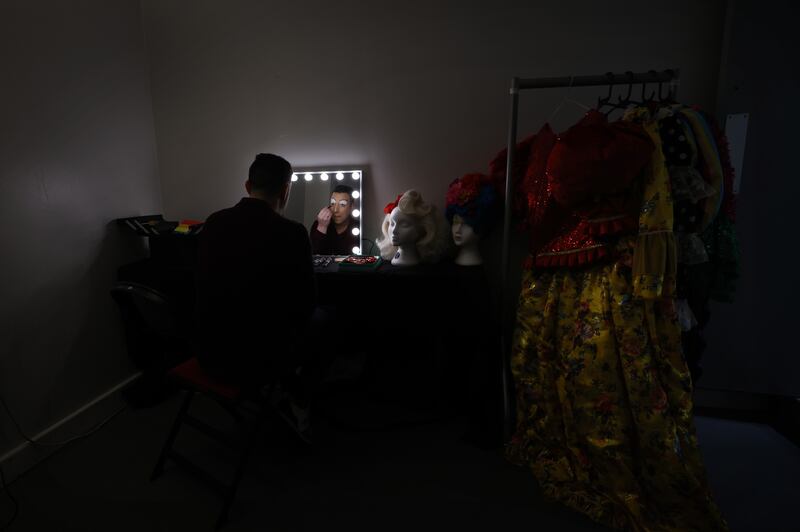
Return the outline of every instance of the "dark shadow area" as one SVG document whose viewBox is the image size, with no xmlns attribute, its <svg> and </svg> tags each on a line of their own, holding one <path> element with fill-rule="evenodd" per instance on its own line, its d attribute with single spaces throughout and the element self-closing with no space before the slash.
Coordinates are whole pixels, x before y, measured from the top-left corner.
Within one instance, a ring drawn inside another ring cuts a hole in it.
<svg viewBox="0 0 800 532">
<path fill-rule="evenodd" d="M 485 451 L 462 440 L 465 419 L 454 415 L 440 420 L 372 430 L 353 430 L 336 422 L 331 414 L 359 422 L 362 412 L 351 409 L 357 394 L 352 388 L 340 386 L 340 391 L 327 394 L 324 413 L 315 418 L 315 445 L 310 448 L 300 446 L 291 431 L 274 415 L 261 435 L 231 511 L 231 523 L 223 530 L 368 530 L 451 529 L 475 531 L 525 529 L 550 530 L 603 530 L 585 517 L 544 500 L 531 473 L 508 464 L 498 450 Z M 127 410 L 97 434 L 67 447 L 14 483 L 10 489 L 21 505 L 14 531 L 69 530 L 169 531 L 212 530 L 221 504 L 213 491 L 173 465 L 153 484 L 148 480 L 164 438 L 182 398 L 175 395 L 155 408 Z M 794 505 L 800 494 L 796 479 L 800 471 L 800 451 L 767 426 L 709 418 L 697 418 L 698 432 L 714 494 L 734 531 L 789 530 L 794 520 Z M 187 429 L 175 443 L 189 456 L 223 477 L 230 473 L 234 458 L 230 451 Z M 211 401 L 197 402 L 195 411 L 224 430 L 233 430 L 228 414 Z"/>
<path fill-rule="evenodd" d="M 444 529 L 477 530 L 527 528 L 533 525 L 544 530 L 602 530 L 584 517 L 543 500 L 530 473 L 507 464 L 497 451 L 484 451 L 462 441 L 463 420 L 451 417 L 448 421 L 364 432 L 341 429 L 322 416 L 315 418 L 315 445 L 310 449 L 301 447 L 279 418 L 272 419 L 259 441 L 231 511 L 231 522 L 224 530 L 311 530 L 330 529 L 373 530 Z M 212 530 L 220 505 L 215 493 L 173 465 L 152 485 L 148 479 L 166 432 L 178 408 L 179 395 L 153 408 L 127 411 L 94 436 L 66 448 L 10 486 L 21 507 L 14 531 L 60 530 L 161 530 L 165 531 Z M 231 469 L 233 458 L 228 450 L 186 429 L 175 442 L 186 454 L 223 478 Z M 197 402 L 197 410 L 224 430 L 232 430 L 228 415 L 212 402 Z M 345 401 L 329 395 L 327 407 L 336 411 Z"/>
</svg>

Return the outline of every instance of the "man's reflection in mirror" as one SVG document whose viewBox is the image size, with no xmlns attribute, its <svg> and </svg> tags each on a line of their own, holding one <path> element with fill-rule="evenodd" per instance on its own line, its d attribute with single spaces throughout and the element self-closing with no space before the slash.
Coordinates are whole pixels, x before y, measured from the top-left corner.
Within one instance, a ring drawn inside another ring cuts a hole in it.
<svg viewBox="0 0 800 532">
<path fill-rule="evenodd" d="M 329 203 L 320 210 L 310 229 L 310 237 L 313 253 L 323 255 L 348 255 L 353 254 L 353 248 L 359 246 L 360 240 L 358 235 L 354 233 L 353 229 L 358 227 L 358 222 L 352 217 L 353 205 L 353 188 L 347 185 L 337 185 L 331 194 Z"/>
</svg>

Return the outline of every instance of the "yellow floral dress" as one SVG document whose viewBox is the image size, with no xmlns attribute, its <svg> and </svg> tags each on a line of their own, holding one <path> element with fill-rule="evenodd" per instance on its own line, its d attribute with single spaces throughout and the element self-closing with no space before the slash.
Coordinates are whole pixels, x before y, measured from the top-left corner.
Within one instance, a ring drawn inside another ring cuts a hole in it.
<svg viewBox="0 0 800 532">
<path fill-rule="evenodd" d="M 692 382 L 681 349 L 681 337 L 673 299 L 675 250 L 671 232 L 672 212 L 668 177 L 663 167 L 657 128 L 638 115 L 657 148 L 643 179 L 639 233 L 617 238 L 612 260 L 582 268 L 531 269 L 523 276 L 512 355 L 512 368 L 517 396 L 517 429 L 506 450 L 509 459 L 532 470 L 545 494 L 607 526 L 634 531 L 709 531 L 728 529 L 710 494 L 692 420 Z"/>
</svg>

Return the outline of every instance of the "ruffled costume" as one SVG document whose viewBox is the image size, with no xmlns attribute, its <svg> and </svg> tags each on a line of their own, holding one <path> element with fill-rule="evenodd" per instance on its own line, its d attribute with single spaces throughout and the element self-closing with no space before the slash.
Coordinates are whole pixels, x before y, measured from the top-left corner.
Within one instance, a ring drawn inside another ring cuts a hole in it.
<svg viewBox="0 0 800 532">
<path fill-rule="evenodd" d="M 514 169 L 515 206 L 532 238 L 530 253 L 522 281 L 511 362 L 517 397 L 517 428 L 506 450 L 509 460 L 531 468 L 545 494 L 607 526 L 628 530 L 655 531 L 726 530 L 726 525 L 710 495 L 692 421 L 692 382 L 681 352 L 681 331 L 675 304 L 677 249 L 673 231 L 673 200 L 657 122 L 644 114 L 628 116 L 629 120 L 609 124 L 601 113 L 592 112 L 560 137 L 547 126 L 517 147 L 525 164 Z M 490 164 L 490 175 L 502 178 L 503 152 Z"/>
</svg>

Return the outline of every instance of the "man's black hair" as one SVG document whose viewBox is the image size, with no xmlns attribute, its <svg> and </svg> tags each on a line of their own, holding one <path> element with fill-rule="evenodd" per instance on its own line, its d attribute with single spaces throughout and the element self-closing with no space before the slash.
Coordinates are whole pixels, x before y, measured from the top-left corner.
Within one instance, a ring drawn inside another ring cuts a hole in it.
<svg viewBox="0 0 800 532">
<path fill-rule="evenodd" d="M 270 196 L 276 196 L 280 193 L 283 186 L 290 182 L 292 172 L 292 168 L 289 162 L 282 157 L 272 154 L 266 154 L 262 153 L 257 155 L 249 169 L 248 179 L 251 184 L 252 189 Z"/>
<path fill-rule="evenodd" d="M 354 189 L 351 186 L 343 184 L 338 184 L 340 185 L 336 185 L 332 192 L 333 193 L 345 193 L 349 195 L 350 197 L 351 202 L 352 202 Z"/>
</svg>

